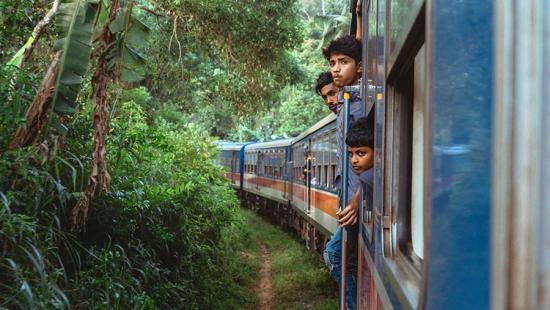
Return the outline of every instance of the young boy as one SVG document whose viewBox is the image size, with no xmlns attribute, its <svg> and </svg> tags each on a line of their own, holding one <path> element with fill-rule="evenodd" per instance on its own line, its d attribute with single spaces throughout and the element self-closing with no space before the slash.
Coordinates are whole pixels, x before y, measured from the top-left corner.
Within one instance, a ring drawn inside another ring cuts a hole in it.
<svg viewBox="0 0 550 310">
<path fill-rule="evenodd" d="M 316 83 L 316 91 L 322 98 L 329 110 L 335 114 L 337 114 L 337 109 L 339 104 L 338 101 L 338 95 L 339 89 L 333 83 L 332 76 L 330 72 L 323 72 L 319 74 Z"/>
<path fill-rule="evenodd" d="M 352 124 L 350 126 L 346 138 L 346 143 L 348 147 L 348 154 L 353 172 L 359 176 L 361 184 L 364 190 L 363 192 L 366 198 L 368 204 L 372 204 L 373 182 L 373 170 L 374 148 L 374 125 L 373 118 L 362 117 Z"/>
<path fill-rule="evenodd" d="M 357 84 L 361 75 L 361 45 L 354 36 L 344 36 L 330 42 L 328 46 L 322 51 L 329 64 L 334 86 L 340 89 L 338 97 L 339 104 L 337 110 L 337 157 L 338 163 L 335 184 L 340 193 L 340 201 L 342 197 L 341 191 L 343 187 L 342 182 L 343 159 L 345 155 L 344 130 L 343 87 Z M 340 283 L 342 227 L 355 225 L 357 218 L 357 211 L 359 204 L 359 189 L 360 183 L 358 175 L 349 172 L 348 183 L 348 201 L 341 201 L 347 207 L 337 213 L 338 220 L 341 225 L 337 230 L 325 247 L 324 256 L 325 262 L 335 280 Z M 356 285 L 354 277 L 354 264 L 350 264 L 346 278 L 346 298 L 347 308 L 351 310 L 355 309 L 356 293 Z M 351 124 L 365 114 L 359 93 L 351 93 L 349 123 Z M 357 247 L 356 244 L 349 243 L 352 249 Z M 347 168 L 351 171 L 351 165 Z"/>
</svg>

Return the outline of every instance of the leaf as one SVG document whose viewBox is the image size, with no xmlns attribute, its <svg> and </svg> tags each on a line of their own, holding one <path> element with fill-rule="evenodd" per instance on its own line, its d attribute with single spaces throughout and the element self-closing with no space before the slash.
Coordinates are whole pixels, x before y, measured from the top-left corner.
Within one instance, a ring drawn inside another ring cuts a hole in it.
<svg viewBox="0 0 550 310">
<path fill-rule="evenodd" d="M 151 30 L 152 29 L 137 18 L 133 18 L 132 25 L 129 30 L 126 39 L 126 43 L 131 46 L 135 48 L 145 47 L 147 44 L 147 39 Z"/>
<path fill-rule="evenodd" d="M 56 25 L 60 32 L 61 40 L 55 45 L 62 53 L 59 63 L 58 74 L 54 89 L 52 102 L 55 112 L 59 114 L 70 114 L 75 112 L 75 100 L 88 67 L 91 51 L 91 43 L 98 6 L 98 2 L 90 0 L 67 0 L 60 4 L 59 10 L 56 15 Z"/>
<path fill-rule="evenodd" d="M 32 35 L 27 41 L 23 47 L 17 52 L 7 64 L 8 65 L 15 66 L 19 67 L 23 58 L 24 52 L 25 54 L 26 49 L 30 47 L 34 41 L 35 38 Z"/>
<path fill-rule="evenodd" d="M 121 80 L 128 83 L 135 82 L 141 80 L 144 76 L 143 69 L 143 65 L 146 59 L 143 57 L 132 48 L 126 47 L 123 52 L 122 59 L 122 65 Z"/>
<path fill-rule="evenodd" d="M 121 9 L 117 14 L 116 18 L 113 21 L 109 26 L 109 30 L 113 33 L 117 33 L 123 31 L 125 27 L 125 23 L 126 11 L 125 9 Z"/>
</svg>

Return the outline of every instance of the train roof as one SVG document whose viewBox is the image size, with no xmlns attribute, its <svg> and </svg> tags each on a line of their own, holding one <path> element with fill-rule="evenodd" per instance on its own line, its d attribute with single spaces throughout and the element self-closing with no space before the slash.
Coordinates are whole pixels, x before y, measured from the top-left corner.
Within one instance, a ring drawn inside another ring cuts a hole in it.
<svg viewBox="0 0 550 310">
<path fill-rule="evenodd" d="M 332 122 L 336 120 L 336 116 L 334 113 L 330 113 L 330 114 L 302 133 L 298 136 L 294 138 L 292 142 L 293 144 L 300 141 L 301 140 L 313 133 L 324 127 Z"/>
<path fill-rule="evenodd" d="M 246 150 L 252 150 L 270 148 L 285 147 L 291 145 L 292 139 L 282 139 L 278 140 L 251 144 L 246 146 Z"/>
<path fill-rule="evenodd" d="M 247 143 L 242 143 L 227 141 L 215 141 L 214 144 L 217 145 L 220 150 L 234 151 L 238 151 Z"/>
</svg>

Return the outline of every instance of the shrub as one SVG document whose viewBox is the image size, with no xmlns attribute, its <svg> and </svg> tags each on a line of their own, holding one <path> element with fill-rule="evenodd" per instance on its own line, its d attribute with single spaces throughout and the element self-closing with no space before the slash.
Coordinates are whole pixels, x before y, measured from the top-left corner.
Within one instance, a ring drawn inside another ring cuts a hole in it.
<svg viewBox="0 0 550 310">
<path fill-rule="evenodd" d="M 90 109 L 86 104 L 70 122 L 71 131 L 65 139 L 65 148 L 52 147 L 49 152 L 35 147 L 0 153 L 0 274 L 5 275 L 0 288 L 0 307 L 15 308 L 35 308 L 120 309 L 239 308 L 243 293 L 235 280 L 239 276 L 234 251 L 231 246 L 233 232 L 238 231 L 242 222 L 235 211 L 238 203 L 234 193 L 222 177 L 221 168 L 211 162 L 217 151 L 209 137 L 191 125 L 175 127 L 159 118 L 150 126 L 141 105 L 132 100 L 117 104 L 108 141 L 108 159 L 112 185 L 109 192 L 93 200 L 85 230 L 75 235 L 68 233 L 66 219 L 70 208 L 80 196 L 86 181 L 86 163 L 89 159 Z M 146 97 L 140 89 L 140 97 Z"/>
</svg>

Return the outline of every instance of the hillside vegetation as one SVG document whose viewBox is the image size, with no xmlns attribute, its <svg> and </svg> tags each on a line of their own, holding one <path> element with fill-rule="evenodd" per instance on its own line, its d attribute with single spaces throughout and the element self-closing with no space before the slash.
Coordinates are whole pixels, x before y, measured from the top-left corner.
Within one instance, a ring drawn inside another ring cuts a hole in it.
<svg viewBox="0 0 550 310">
<path fill-rule="evenodd" d="M 0 309 L 237 309 L 254 300 L 245 288 L 250 278 L 237 263 L 233 244 L 242 233 L 244 221 L 237 211 L 238 201 L 212 160 L 218 153 L 211 143 L 218 138 L 249 139 L 291 134 L 316 121 L 310 110 L 321 107 L 312 99 L 310 84 L 317 68 L 303 50 L 304 43 L 314 47 L 321 39 L 320 30 L 312 40 L 312 28 L 323 29 L 296 1 L 149 0 L 5 0 L 0 5 L 0 274 Z M 263 117 L 274 113 L 281 119 L 267 130 Z M 311 118 L 296 117 L 285 120 L 281 116 L 297 110 Z M 297 109 L 304 101 L 312 108 Z"/>
</svg>

